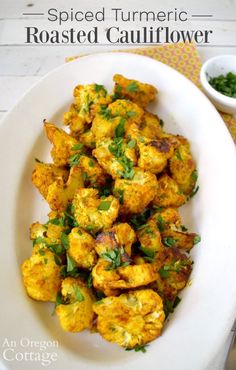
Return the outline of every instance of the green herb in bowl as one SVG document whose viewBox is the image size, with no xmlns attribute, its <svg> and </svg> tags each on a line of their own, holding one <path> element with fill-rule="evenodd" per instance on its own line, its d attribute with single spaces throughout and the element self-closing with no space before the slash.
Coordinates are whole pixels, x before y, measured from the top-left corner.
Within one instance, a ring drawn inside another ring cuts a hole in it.
<svg viewBox="0 0 236 370">
<path fill-rule="evenodd" d="M 223 94 L 229 97 L 236 98 L 236 74 L 230 72 L 225 75 L 220 75 L 216 77 L 212 77 L 209 79 L 209 83 L 214 89 Z"/>
</svg>

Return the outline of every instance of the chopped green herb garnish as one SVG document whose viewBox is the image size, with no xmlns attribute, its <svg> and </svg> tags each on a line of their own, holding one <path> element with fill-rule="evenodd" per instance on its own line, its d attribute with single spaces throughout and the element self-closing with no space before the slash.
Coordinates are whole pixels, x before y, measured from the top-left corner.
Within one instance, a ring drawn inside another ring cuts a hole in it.
<svg viewBox="0 0 236 370">
<path fill-rule="evenodd" d="M 73 286 L 75 296 L 77 301 L 81 302 L 84 301 L 85 298 L 84 297 L 79 288 L 75 285 L 76 286 Z"/>
<path fill-rule="evenodd" d="M 160 121 L 161 122 L 159 122 L 161 127 L 165 126 L 164 125 L 164 122 L 161 118 Z"/>
<path fill-rule="evenodd" d="M 175 154 L 177 159 L 179 160 L 183 160 L 180 152 L 179 149 L 176 149 Z"/>
<path fill-rule="evenodd" d="M 124 202 L 123 195 L 124 197 L 124 190 L 120 189 L 114 189 L 114 193 L 117 194 L 118 198 L 119 201 L 122 206 Z"/>
<path fill-rule="evenodd" d="M 145 260 L 146 258 L 149 262 L 153 262 L 153 261 L 155 257 L 155 251 L 152 250 L 143 246 L 140 246 L 140 250 L 146 255 Z"/>
<path fill-rule="evenodd" d="M 69 162 L 70 166 L 71 167 L 75 166 L 79 164 L 79 161 L 81 154 L 77 153 L 73 155 L 69 158 Z"/>
<path fill-rule="evenodd" d="M 193 190 L 189 196 L 188 199 L 192 198 L 194 195 L 195 197 L 195 195 L 198 191 L 199 190 L 199 186 L 197 186 L 197 187 L 193 189 Z"/>
<path fill-rule="evenodd" d="M 95 84 L 94 86 L 95 92 L 99 93 L 100 91 L 104 91 L 106 94 L 106 90 L 103 85 Z"/>
<path fill-rule="evenodd" d="M 172 300 L 164 299 L 163 304 L 164 302 L 164 309 L 165 315 L 165 319 L 167 319 L 168 315 L 169 317 L 169 314 L 174 312 L 174 310 L 178 305 L 181 301 L 181 298 L 177 296 Z"/>
<path fill-rule="evenodd" d="M 98 210 L 102 211 L 106 211 L 109 210 L 109 209 L 111 205 L 112 201 L 101 201 L 100 205 L 98 206 Z"/>
<path fill-rule="evenodd" d="M 160 275 L 162 278 L 168 278 L 169 276 L 169 271 L 164 269 L 165 268 L 162 268 L 158 271 Z"/>
<path fill-rule="evenodd" d="M 200 235 L 196 235 L 194 238 L 194 245 L 199 243 L 201 240 L 201 239 Z"/>
<path fill-rule="evenodd" d="M 105 119 L 108 120 L 112 119 L 113 118 L 112 116 L 111 109 L 107 108 L 107 106 L 101 106 L 100 111 L 101 116 Z"/>
<path fill-rule="evenodd" d="M 76 264 L 72 257 L 67 253 L 67 267 L 66 271 L 69 272 L 73 271 L 76 266 Z"/>
<path fill-rule="evenodd" d="M 192 180 L 196 182 L 198 178 L 198 174 L 197 170 L 194 170 L 191 175 Z"/>
<path fill-rule="evenodd" d="M 33 240 L 33 246 L 35 246 L 37 244 L 46 243 L 45 238 L 44 238 L 40 236 L 38 237 L 37 238 Z"/>
<path fill-rule="evenodd" d="M 126 116 L 129 118 L 133 117 L 137 114 L 136 113 L 135 111 L 128 111 L 127 113 L 126 111 Z"/>
<path fill-rule="evenodd" d="M 124 128 L 126 121 L 124 117 L 121 117 L 119 124 L 116 126 L 115 131 L 115 137 L 123 137 L 125 130 Z"/>
<path fill-rule="evenodd" d="M 60 257 L 59 256 L 55 254 L 54 256 L 54 260 L 57 265 L 60 266 L 62 265 L 62 261 Z"/>
<path fill-rule="evenodd" d="M 135 148 L 136 144 L 136 140 L 134 139 L 130 140 L 127 144 L 127 147 L 131 149 Z"/>
<path fill-rule="evenodd" d="M 118 247 L 114 249 L 113 249 L 102 254 L 101 255 L 102 258 L 107 261 L 111 263 L 112 264 L 105 269 L 108 270 L 112 270 L 118 267 L 125 266 L 126 266 L 130 263 L 128 262 L 122 262 L 122 255 L 124 254 L 124 250 L 123 247 L 119 248 Z"/>
<path fill-rule="evenodd" d="M 126 88 L 127 91 L 130 92 L 138 92 L 139 90 L 139 89 L 138 85 L 136 81 L 132 81 Z"/>
<path fill-rule="evenodd" d="M 176 240 L 174 238 L 170 237 L 164 237 L 163 240 L 163 244 L 167 247 L 171 247 L 175 246 L 176 242 Z"/>
<path fill-rule="evenodd" d="M 209 84 L 216 90 L 222 94 L 227 96 L 229 97 L 236 98 L 236 74 L 230 72 L 225 75 L 220 75 L 216 77 L 211 77 L 209 80 Z"/>
<path fill-rule="evenodd" d="M 65 216 L 62 216 L 64 217 L 50 219 L 47 223 L 47 224 L 51 224 L 59 226 L 65 226 Z"/>
<path fill-rule="evenodd" d="M 45 255 L 45 250 L 43 249 L 39 249 L 39 253 L 42 257 L 43 256 Z"/>
<path fill-rule="evenodd" d="M 89 166 L 93 168 L 94 166 L 94 161 L 91 159 L 89 162 Z"/>
<path fill-rule="evenodd" d="M 93 279 L 91 274 L 90 273 L 87 279 L 87 286 L 88 288 L 92 288 L 93 284 Z"/>
<path fill-rule="evenodd" d="M 68 236 L 67 234 L 63 232 L 61 235 L 61 240 L 62 244 L 66 250 L 67 248 L 68 250 L 69 245 L 69 241 Z"/>
<path fill-rule="evenodd" d="M 158 229 L 162 232 L 164 231 L 165 227 L 165 222 L 162 216 L 160 215 L 158 215 L 156 220 Z"/>
<path fill-rule="evenodd" d="M 146 353 L 147 349 L 146 351 L 147 345 L 137 345 L 133 348 L 126 348 L 126 352 L 127 351 L 135 350 L 133 351 L 138 352 Z"/>
<path fill-rule="evenodd" d="M 77 150 L 81 150 L 83 147 L 84 146 L 83 143 L 77 143 L 79 144 L 75 144 L 71 149 L 71 150 L 76 151 Z"/>
<path fill-rule="evenodd" d="M 186 226 L 182 225 L 181 226 L 181 231 L 183 232 L 187 232 L 188 230 L 188 228 Z"/>
</svg>

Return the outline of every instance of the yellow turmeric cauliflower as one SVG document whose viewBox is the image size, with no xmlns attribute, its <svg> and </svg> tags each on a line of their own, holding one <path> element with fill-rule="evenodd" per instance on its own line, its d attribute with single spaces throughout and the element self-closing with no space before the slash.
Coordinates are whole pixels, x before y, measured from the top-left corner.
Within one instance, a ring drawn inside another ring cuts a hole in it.
<svg viewBox="0 0 236 370">
<path fill-rule="evenodd" d="M 85 183 L 86 186 L 90 185 L 93 186 L 100 186 L 104 184 L 106 180 L 107 176 L 105 172 L 101 166 L 98 163 L 95 158 L 84 155 L 81 155 L 78 160 L 78 166 L 82 171 L 83 179 Z"/>
<path fill-rule="evenodd" d="M 164 250 L 158 254 L 156 259 L 153 264 L 158 272 L 158 277 L 155 283 L 151 285 L 153 289 L 157 290 L 158 293 L 163 297 L 171 301 L 175 298 L 179 291 L 181 291 L 186 285 L 192 270 L 192 260 L 188 257 L 178 249 L 174 247 L 164 248 Z"/>
<path fill-rule="evenodd" d="M 118 215 L 119 209 L 119 202 L 114 196 L 109 196 L 103 199 L 98 199 L 98 190 L 85 188 L 84 189 L 80 189 L 76 192 L 73 200 L 74 214 L 76 220 L 81 227 L 85 229 L 89 229 L 94 231 L 98 231 L 102 229 L 111 227 L 113 223 L 116 219 Z"/>
<path fill-rule="evenodd" d="M 69 244 L 67 252 L 73 259 L 76 263 L 77 266 L 82 268 L 91 270 L 96 263 L 97 259 L 97 255 L 95 249 L 94 250 L 95 245 L 95 241 L 92 236 L 81 228 L 76 227 L 72 229 L 70 234 L 68 236 L 69 240 Z"/>
<path fill-rule="evenodd" d="M 174 149 L 170 141 L 164 138 L 154 140 L 144 139 L 143 142 L 139 140 L 138 143 L 139 152 L 140 154 L 138 162 L 138 166 L 143 169 L 151 172 L 157 174 L 163 171 L 167 164 L 168 159 L 173 155 Z"/>
<path fill-rule="evenodd" d="M 55 181 L 60 178 L 63 182 L 66 182 L 68 178 L 69 174 L 68 170 L 61 168 L 58 167 L 53 164 L 39 163 L 37 163 L 34 170 L 32 174 L 32 181 L 33 183 L 42 195 L 45 199 L 46 198 L 48 191 L 49 186 Z"/>
<path fill-rule="evenodd" d="M 175 180 L 166 174 L 164 174 L 158 178 L 158 185 L 155 197 L 153 200 L 153 204 L 156 206 L 161 207 L 179 207 L 185 203 L 186 201 L 186 196 L 183 194 Z"/>
<path fill-rule="evenodd" d="M 60 321 L 61 326 L 65 331 L 74 332 L 80 332 L 86 329 L 90 329 L 92 326 L 94 315 L 93 308 L 92 310 L 94 299 L 91 290 L 79 279 L 69 277 L 64 279 L 62 283 L 62 287 L 61 291 L 63 303 L 56 306 L 56 313 Z"/>
<path fill-rule="evenodd" d="M 139 345 L 144 345 L 158 337 L 161 333 L 165 317 L 162 301 L 159 295 L 150 289 L 142 289 L 144 290 L 131 291 L 118 297 L 107 297 L 93 304 L 93 311 L 98 315 L 97 324 L 98 332 L 108 341 L 116 343 L 121 346 L 131 349 Z"/>
<path fill-rule="evenodd" d="M 129 177 L 131 173 L 132 176 L 132 170 L 137 161 L 136 157 L 135 148 L 130 148 L 128 144 L 121 138 L 117 138 L 113 140 L 109 138 L 97 142 L 96 148 L 92 152 L 95 157 L 102 168 L 110 175 L 115 179 L 122 177 Z"/>
<path fill-rule="evenodd" d="M 74 156 L 79 153 L 81 152 L 73 149 L 78 145 L 78 141 L 74 138 L 65 132 L 64 130 L 60 129 L 53 124 L 49 123 L 46 122 L 44 125 L 47 136 L 49 140 L 53 145 L 53 147 L 51 151 L 51 155 L 55 165 L 58 166 L 64 166 L 70 164 L 70 160 L 72 156 Z"/>
<path fill-rule="evenodd" d="M 194 161 L 190 150 L 190 146 L 187 140 L 182 138 L 182 142 L 175 150 L 173 155 L 170 160 L 170 171 L 173 178 L 177 183 L 184 194 L 189 195 L 193 190 L 196 183 L 197 177 L 196 166 Z"/>
<path fill-rule="evenodd" d="M 107 105 L 111 100 L 105 88 L 101 85 L 93 84 L 88 85 L 79 85 L 75 87 L 74 92 L 74 104 L 72 104 L 69 111 L 64 114 L 64 121 L 65 125 L 69 125 L 71 131 L 74 135 L 78 135 L 86 130 L 94 117 L 95 113 L 99 110 L 102 105 Z"/>
<path fill-rule="evenodd" d="M 122 204 L 120 209 L 121 213 L 127 214 L 132 213 L 137 213 L 142 212 L 147 205 L 154 199 L 156 193 L 157 185 L 157 180 L 155 175 L 149 172 L 145 172 L 141 169 L 135 166 L 134 171 L 134 175 L 132 179 L 116 179 L 113 192 L 115 196 L 119 197 L 120 194 L 122 194 Z"/>
<path fill-rule="evenodd" d="M 51 209 L 61 211 L 65 210 L 69 202 L 71 202 L 74 196 L 76 189 L 83 188 L 84 184 L 83 177 L 83 172 L 79 167 L 75 166 L 71 168 L 68 180 L 66 184 L 60 178 L 55 181 L 48 187 L 48 191 L 46 199 Z"/>
<path fill-rule="evenodd" d="M 146 83 L 142 83 L 136 80 L 134 80 L 128 79 L 123 76 L 119 74 L 115 74 L 113 77 L 114 83 L 115 81 L 114 93 L 118 96 L 120 96 L 131 100 L 140 106 L 145 108 L 146 106 L 156 98 L 157 90 L 154 86 L 151 85 Z"/>
<path fill-rule="evenodd" d="M 149 220 L 149 221 L 137 230 L 137 236 L 142 248 L 144 247 L 145 249 L 149 251 L 156 252 L 162 249 L 163 248 L 161 240 L 161 235 L 156 223 L 154 220 Z"/>
<path fill-rule="evenodd" d="M 55 263 L 54 255 L 51 251 L 39 244 L 34 246 L 32 256 L 24 261 L 21 267 L 23 277 L 23 281 L 28 295 L 32 298 L 39 301 L 50 301 L 54 302 L 56 299 L 57 293 L 61 286 L 60 267 Z"/>
<path fill-rule="evenodd" d="M 129 224 L 125 223 L 121 223 L 113 226 L 112 228 L 105 231 L 97 235 L 96 241 L 96 245 L 95 247 L 96 251 L 100 256 L 110 250 L 123 247 L 125 253 L 129 256 L 131 256 L 131 248 L 132 244 L 136 241 L 136 236 L 134 231 Z"/>
</svg>

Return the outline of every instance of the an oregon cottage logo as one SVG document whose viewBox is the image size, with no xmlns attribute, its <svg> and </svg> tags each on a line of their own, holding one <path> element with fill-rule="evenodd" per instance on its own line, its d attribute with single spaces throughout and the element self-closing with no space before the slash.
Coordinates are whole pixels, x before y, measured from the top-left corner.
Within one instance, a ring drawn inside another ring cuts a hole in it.
<svg viewBox="0 0 236 370">
<path fill-rule="evenodd" d="M 15 362 L 13 361 L 22 362 L 36 362 L 40 364 L 45 367 L 51 365 L 51 363 L 57 361 L 58 357 L 56 350 L 58 347 L 58 341 L 40 341 L 32 340 L 26 337 L 22 337 L 19 341 L 6 338 L 4 339 L 2 345 L 2 356 L 5 361 L 10 362 Z"/>
</svg>

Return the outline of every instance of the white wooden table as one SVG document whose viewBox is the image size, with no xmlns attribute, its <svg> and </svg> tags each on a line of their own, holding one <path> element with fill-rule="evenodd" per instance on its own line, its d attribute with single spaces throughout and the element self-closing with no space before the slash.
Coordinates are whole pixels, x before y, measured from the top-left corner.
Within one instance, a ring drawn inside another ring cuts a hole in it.
<svg viewBox="0 0 236 370">
<path fill-rule="evenodd" d="M 101 37 L 106 27 L 114 25 L 130 29 L 146 25 L 137 21 L 130 23 L 115 22 L 114 13 L 110 12 L 110 8 L 121 8 L 125 11 L 143 10 L 150 11 L 172 10 L 176 8 L 188 11 L 189 20 L 184 24 L 170 20 L 169 25 L 176 29 L 199 29 L 203 28 L 213 30 L 210 45 L 199 45 L 198 50 L 203 61 L 215 55 L 228 54 L 236 54 L 236 0 L 224 0 L 220 1 L 210 0 L 201 1 L 189 0 L 158 0 L 118 0 L 79 0 L 0 0 L 0 120 L 7 111 L 11 109 L 24 92 L 28 89 L 50 70 L 64 63 L 66 57 L 76 55 L 80 53 L 100 52 L 110 50 L 138 46 L 114 45 L 108 45 L 105 41 L 100 45 L 94 45 L 82 44 L 78 46 L 70 45 L 57 46 L 53 45 L 25 45 L 25 27 L 30 26 L 49 28 L 56 28 L 55 24 L 49 25 L 47 18 L 47 11 L 50 7 L 68 11 L 71 7 L 77 10 L 99 10 L 104 6 L 107 14 L 106 21 L 98 24 Z M 232 335 L 231 333 L 229 339 L 212 368 L 222 370 L 224 361 Z M 92 24 L 84 22 L 80 27 L 86 30 Z M 45 15 L 23 15 L 26 13 L 42 13 Z M 227 370 L 236 369 L 236 361 L 234 367 L 228 367 Z M 70 22 L 70 26 L 75 25 Z"/>
</svg>

